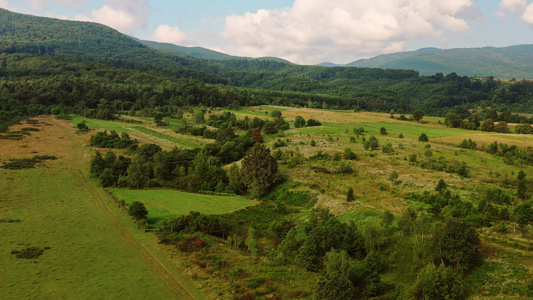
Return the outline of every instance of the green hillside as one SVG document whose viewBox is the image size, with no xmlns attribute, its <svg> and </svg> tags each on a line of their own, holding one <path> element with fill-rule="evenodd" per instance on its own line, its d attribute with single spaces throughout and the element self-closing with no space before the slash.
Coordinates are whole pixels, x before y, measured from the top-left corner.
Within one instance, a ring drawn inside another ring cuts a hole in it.
<svg viewBox="0 0 533 300">
<path fill-rule="evenodd" d="M 431 48 L 427 48 L 416 51 L 391 54 L 378 56 L 374 58 L 355 61 L 347 65 L 355 67 L 367 67 L 401 69 L 411 69 L 419 71 L 423 75 L 430 75 L 441 72 L 445 74 L 454 72 L 462 76 L 477 76 L 481 77 L 492 76 L 498 78 L 502 78 L 533 79 L 533 45 L 520 45 L 500 48 L 491 47 L 462 49 L 454 49 L 446 50 Z"/>
<path fill-rule="evenodd" d="M 173 44 L 169 43 L 163 43 L 145 40 L 140 40 L 141 43 L 149 47 L 165 51 L 171 52 L 176 54 L 187 55 L 198 58 L 219 60 L 224 59 L 238 59 L 239 57 L 232 56 L 230 55 L 215 51 L 200 47 L 186 47 Z"/>
</svg>

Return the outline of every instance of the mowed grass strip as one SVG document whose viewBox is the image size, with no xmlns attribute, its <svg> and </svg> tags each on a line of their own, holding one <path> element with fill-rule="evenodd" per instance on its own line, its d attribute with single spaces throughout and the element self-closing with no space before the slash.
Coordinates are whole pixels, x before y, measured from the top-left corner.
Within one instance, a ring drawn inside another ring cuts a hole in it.
<svg viewBox="0 0 533 300">
<path fill-rule="evenodd" d="M 189 214 L 192 211 L 197 211 L 206 214 L 221 214 L 228 213 L 251 206 L 256 205 L 255 201 L 236 196 L 223 196 L 196 194 L 173 190 L 134 190 L 114 188 L 107 189 L 119 200 L 124 200 L 128 205 L 134 201 L 139 201 L 144 203 L 148 211 L 148 223 L 156 225 L 168 218 Z"/>
<path fill-rule="evenodd" d="M 84 118 L 79 116 L 71 115 L 71 120 L 74 126 L 83 121 L 85 121 L 89 129 L 104 129 L 109 131 L 114 130 L 119 134 L 123 132 L 129 133 L 131 131 L 126 127 L 129 127 L 133 124 L 119 121 L 114 121 L 102 120 L 98 119 Z"/>
<path fill-rule="evenodd" d="M 177 137 L 173 136 L 141 126 L 133 126 L 132 128 L 142 133 L 153 136 L 157 138 L 165 140 L 171 142 L 180 146 L 183 146 L 189 148 L 195 148 L 200 146 L 202 144 L 195 142 L 195 138 L 191 137 Z"/>
</svg>

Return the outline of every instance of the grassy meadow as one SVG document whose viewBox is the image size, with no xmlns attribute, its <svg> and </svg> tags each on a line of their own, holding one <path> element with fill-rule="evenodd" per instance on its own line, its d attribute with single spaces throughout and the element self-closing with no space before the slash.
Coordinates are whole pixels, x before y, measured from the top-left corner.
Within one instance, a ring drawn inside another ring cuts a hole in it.
<svg viewBox="0 0 533 300">
<path fill-rule="evenodd" d="M 193 210 L 204 214 L 225 214 L 254 205 L 258 202 L 235 196 L 223 196 L 207 195 L 190 193 L 174 190 L 166 190 L 162 189 L 152 190 L 136 190 L 113 188 L 107 188 L 118 200 L 124 200 L 128 205 L 135 201 L 139 201 L 144 203 L 149 212 L 147 220 L 150 225 L 157 225 L 163 220 L 181 215 L 186 215 Z"/>
</svg>

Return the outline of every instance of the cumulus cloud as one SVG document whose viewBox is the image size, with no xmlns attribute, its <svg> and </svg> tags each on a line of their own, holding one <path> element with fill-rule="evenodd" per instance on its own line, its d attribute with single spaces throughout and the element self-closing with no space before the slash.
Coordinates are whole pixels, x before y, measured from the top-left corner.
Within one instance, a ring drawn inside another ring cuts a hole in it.
<svg viewBox="0 0 533 300">
<path fill-rule="evenodd" d="M 342 0 L 295 0 L 292 7 L 274 10 L 260 10 L 254 13 L 247 13 L 243 15 L 233 15 L 226 17 L 225 27 L 222 36 L 235 46 L 233 50 L 239 55 L 250 56 L 277 56 L 301 63 L 316 63 L 333 56 L 348 59 L 361 56 L 402 51 L 407 41 L 419 38 L 441 38 L 444 32 L 466 34 L 469 30 L 468 19 L 459 17 L 461 13 L 475 9 L 475 0 L 382 0 L 364 1 Z"/>
<path fill-rule="evenodd" d="M 90 16 L 79 15 L 75 19 L 82 21 L 91 21 L 104 24 L 123 32 L 131 32 L 140 29 L 145 29 L 147 25 L 150 13 L 150 8 L 148 2 L 145 0 L 110 0 L 100 8 L 92 11 Z M 61 0 L 65 2 L 70 0 Z"/>
<path fill-rule="evenodd" d="M 498 14 L 505 16 L 508 12 L 512 13 L 522 11 L 527 5 L 527 0 L 503 0 L 498 3 L 499 10 Z"/>
<path fill-rule="evenodd" d="M 187 46 L 192 45 L 197 43 L 189 38 L 188 34 L 182 31 L 177 27 L 172 27 L 168 25 L 159 25 L 156 29 L 153 35 L 148 38 L 154 41 L 165 43 L 170 43 L 183 46 Z"/>
<path fill-rule="evenodd" d="M 531 5 L 528 5 L 525 11 L 522 16 L 522 20 L 527 23 L 533 25 L 533 4 L 529 4 Z"/>
<path fill-rule="evenodd" d="M 32 9 L 35 10 L 46 10 L 49 8 L 49 4 L 53 3 L 60 6 L 64 6 L 79 7 L 80 4 L 83 3 L 87 2 L 87 0 L 20 0 L 22 1 L 29 4 Z"/>
<path fill-rule="evenodd" d="M 533 25 L 533 3 L 528 5 L 527 0 L 501 0 L 498 4 L 500 10 L 496 14 L 496 16 L 503 18 L 507 17 L 511 14 L 521 14 L 521 19 L 525 22 Z"/>
</svg>

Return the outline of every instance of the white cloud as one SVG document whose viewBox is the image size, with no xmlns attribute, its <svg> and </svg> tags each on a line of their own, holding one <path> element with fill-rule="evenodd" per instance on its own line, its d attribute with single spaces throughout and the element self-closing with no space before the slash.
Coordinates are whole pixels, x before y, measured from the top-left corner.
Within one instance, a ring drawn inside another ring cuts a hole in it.
<svg viewBox="0 0 533 300">
<path fill-rule="evenodd" d="M 188 35 L 177 27 L 172 27 L 168 25 L 159 25 L 156 29 L 153 35 L 148 38 L 148 39 L 159 42 L 166 43 L 170 43 L 183 46 L 187 46 L 192 45 L 197 43 L 190 39 Z"/>
<path fill-rule="evenodd" d="M 533 25 L 533 4 L 530 4 L 526 9 L 522 16 L 522 20 L 527 23 Z"/>
<path fill-rule="evenodd" d="M 301 63 L 318 63 L 329 57 L 336 57 L 346 60 L 358 57 L 391 52 L 402 51 L 406 42 L 419 38 L 441 38 L 444 33 L 463 34 L 469 31 L 469 19 L 457 16 L 467 10 L 470 14 L 475 7 L 474 0 L 382 0 L 364 1 L 342 0 L 296 0 L 291 8 L 272 10 L 260 10 L 255 13 L 227 16 L 222 36 L 233 45 L 233 49 L 227 49 L 239 55 L 250 56 L 277 56 Z"/>
<path fill-rule="evenodd" d="M 501 13 L 512 12 L 510 13 L 522 11 L 527 5 L 527 0 L 503 0 L 497 4 L 499 8 Z"/>
<path fill-rule="evenodd" d="M 90 16 L 79 15 L 75 17 L 76 20 L 85 21 L 91 21 L 104 24 L 123 32 L 127 33 L 136 30 L 146 28 L 150 14 L 150 8 L 148 2 L 145 0 L 110 0 L 100 8 L 92 11 Z M 71 1 L 69 0 L 60 0 L 63 1 Z"/>
<path fill-rule="evenodd" d="M 46 10 L 48 10 L 50 4 L 52 3 L 60 6 L 64 6 L 79 7 L 80 4 L 83 3 L 87 2 L 87 0 L 20 0 L 29 4 L 33 10 L 41 11 Z"/>
<path fill-rule="evenodd" d="M 502 18 L 508 17 L 509 14 L 521 14 L 521 19 L 525 22 L 533 25 L 533 3 L 528 5 L 527 0 L 501 0 L 498 4 L 500 10 L 495 15 Z"/>
</svg>

